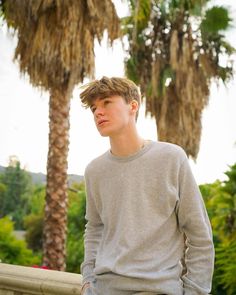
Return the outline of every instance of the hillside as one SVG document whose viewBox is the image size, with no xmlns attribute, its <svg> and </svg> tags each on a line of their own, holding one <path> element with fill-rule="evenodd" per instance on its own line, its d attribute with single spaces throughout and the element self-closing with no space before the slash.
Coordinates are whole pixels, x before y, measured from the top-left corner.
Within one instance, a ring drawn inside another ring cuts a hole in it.
<svg viewBox="0 0 236 295">
<path fill-rule="evenodd" d="M 46 184 L 46 175 L 42 173 L 36 173 L 28 171 L 27 171 L 31 177 L 32 179 L 33 184 Z M 75 182 L 79 183 L 83 181 L 83 176 L 79 175 L 71 174 L 68 175 L 69 181 L 69 185 L 70 185 L 74 182 Z M 0 173 L 3 173 L 5 169 L 5 167 L 1 166 L 0 167 Z"/>
</svg>

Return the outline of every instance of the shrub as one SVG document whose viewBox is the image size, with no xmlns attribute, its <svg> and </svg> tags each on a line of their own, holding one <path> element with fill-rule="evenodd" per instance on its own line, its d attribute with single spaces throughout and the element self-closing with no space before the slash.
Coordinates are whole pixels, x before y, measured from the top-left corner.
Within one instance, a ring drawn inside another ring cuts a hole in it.
<svg viewBox="0 0 236 295">
<path fill-rule="evenodd" d="M 17 265 L 31 266 L 35 264 L 39 264 L 40 262 L 40 257 L 33 254 L 31 250 L 26 247 L 26 245 L 25 241 L 19 240 L 17 240 L 13 233 L 14 227 L 13 222 L 7 217 L 3 217 L 5 218 L 0 219 L 0 259 L 2 263 L 16 264 Z"/>
</svg>

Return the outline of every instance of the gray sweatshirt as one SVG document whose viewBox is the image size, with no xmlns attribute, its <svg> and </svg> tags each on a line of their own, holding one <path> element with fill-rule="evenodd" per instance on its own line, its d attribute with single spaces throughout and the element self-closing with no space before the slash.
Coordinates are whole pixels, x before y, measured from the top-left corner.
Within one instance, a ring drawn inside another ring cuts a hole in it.
<svg viewBox="0 0 236 295">
<path fill-rule="evenodd" d="M 202 197 L 193 176 L 185 153 L 180 147 L 168 143 L 151 141 L 141 150 L 135 154 L 127 157 L 116 157 L 109 151 L 92 161 L 86 168 L 85 176 L 87 196 L 86 215 L 87 223 L 85 233 L 85 257 L 81 269 L 85 281 L 92 281 L 96 275 L 110 273 L 139 280 L 143 286 L 141 291 L 148 291 L 177 295 L 183 294 L 187 295 L 206 294 L 210 293 L 214 261 L 214 251 L 211 228 Z M 187 269 L 187 273 L 182 276 L 182 265 L 179 261 L 184 256 Z M 184 254 L 184 233 L 186 237 L 187 250 Z"/>
</svg>

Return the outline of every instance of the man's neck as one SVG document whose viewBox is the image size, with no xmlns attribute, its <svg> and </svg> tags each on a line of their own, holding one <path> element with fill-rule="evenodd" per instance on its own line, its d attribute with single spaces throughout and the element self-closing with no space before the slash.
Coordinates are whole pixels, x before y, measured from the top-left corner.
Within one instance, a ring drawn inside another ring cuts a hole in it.
<svg viewBox="0 0 236 295">
<path fill-rule="evenodd" d="M 144 139 L 139 136 L 137 132 L 135 132 L 128 136 L 127 135 L 125 136 L 123 135 L 111 138 L 110 139 L 111 153 L 116 156 L 128 156 L 136 153 L 140 150 L 141 150 L 144 145 Z"/>
</svg>

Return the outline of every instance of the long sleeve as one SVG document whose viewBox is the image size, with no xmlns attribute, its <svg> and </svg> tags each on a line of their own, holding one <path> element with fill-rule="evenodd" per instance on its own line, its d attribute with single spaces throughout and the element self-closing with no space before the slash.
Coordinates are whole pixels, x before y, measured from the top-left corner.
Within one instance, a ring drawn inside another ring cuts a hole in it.
<svg viewBox="0 0 236 295">
<path fill-rule="evenodd" d="M 157 289 L 161 294 L 184 295 L 205 295 L 210 292 L 214 257 L 211 228 L 200 192 L 191 172 L 186 155 L 182 149 L 172 144 L 151 142 L 136 154 L 124 158 L 116 157 L 108 152 L 91 162 L 87 168 L 85 175 L 87 199 L 86 217 L 87 221 L 85 236 L 85 259 L 81 269 L 85 281 L 92 281 L 95 276 L 107 273 L 113 273 L 123 277 L 128 277 L 132 283 L 140 291 L 149 291 L 155 293 Z M 179 262 L 183 255 L 183 231 L 187 237 L 186 241 L 187 245 L 186 260 L 187 272 L 182 281 L 179 277 L 181 270 Z"/>
<path fill-rule="evenodd" d="M 102 233 L 103 227 L 99 214 L 98 214 L 95 202 L 94 197 L 91 192 L 89 181 L 85 175 L 86 189 L 86 199 L 87 197 L 86 206 L 86 215 L 85 217 L 87 221 L 84 238 L 84 249 L 85 247 L 84 261 L 81 266 L 81 272 L 83 276 L 83 282 L 89 282 L 93 281 L 94 277 L 94 270 L 97 251 L 98 246 L 100 242 Z"/>
<path fill-rule="evenodd" d="M 211 290 L 211 285 L 214 266 L 214 250 L 211 227 L 204 203 L 201 194 L 190 169 L 187 158 L 185 159 L 181 166 L 179 177 L 179 198 L 180 198 L 177 211 L 179 224 L 181 229 L 186 234 L 186 243 L 187 249 L 185 255 L 185 262 L 187 270 L 186 274 L 183 276 L 184 290 L 184 294 L 187 295 L 208 294 Z"/>
</svg>

